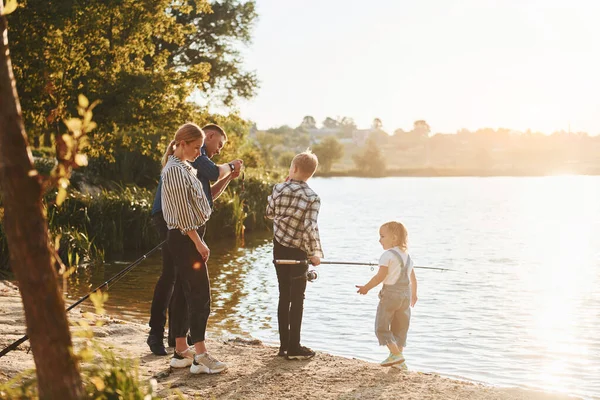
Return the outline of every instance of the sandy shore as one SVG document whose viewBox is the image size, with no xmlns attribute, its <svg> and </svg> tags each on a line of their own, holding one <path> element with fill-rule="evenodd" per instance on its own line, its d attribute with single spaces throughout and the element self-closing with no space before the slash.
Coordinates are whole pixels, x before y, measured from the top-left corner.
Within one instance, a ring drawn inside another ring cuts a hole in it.
<svg viewBox="0 0 600 400">
<path fill-rule="evenodd" d="M 139 361 L 140 371 L 144 379 L 155 378 L 158 383 L 158 395 L 163 398 L 176 398 L 175 390 L 180 391 L 185 398 L 216 399 L 395 399 L 530 399 L 541 400 L 574 399 L 570 397 L 513 388 L 501 388 L 443 378 L 437 375 L 414 372 L 403 372 L 390 368 L 383 368 L 376 364 L 354 359 L 349 359 L 318 352 L 315 358 L 305 361 L 288 361 L 276 356 L 277 349 L 264 345 L 258 340 L 231 339 L 226 341 L 207 340 L 208 349 L 231 367 L 220 375 L 191 375 L 188 369 L 174 370 L 169 367 L 169 357 L 159 357 L 151 354 L 145 342 L 148 332 L 147 326 L 115 319 L 105 315 L 105 325 L 95 329 L 95 335 L 104 345 Z M 22 336 L 25 331 L 24 318 L 18 290 L 12 285 L 0 281 L 0 349 L 5 347 Z M 5 381 L 18 373 L 34 366 L 31 353 L 26 353 L 30 346 L 26 341 L 19 348 L 0 359 L 0 381 Z M 76 309 L 69 314 L 71 322 L 81 317 L 81 312 Z"/>
</svg>

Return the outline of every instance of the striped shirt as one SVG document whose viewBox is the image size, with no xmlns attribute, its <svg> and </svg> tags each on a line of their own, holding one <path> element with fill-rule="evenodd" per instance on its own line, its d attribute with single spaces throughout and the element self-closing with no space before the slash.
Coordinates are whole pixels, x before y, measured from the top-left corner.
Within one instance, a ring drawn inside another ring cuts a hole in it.
<svg viewBox="0 0 600 400">
<path fill-rule="evenodd" d="M 195 170 L 188 163 L 181 160 L 174 155 L 170 155 L 166 164 L 161 173 L 162 186 L 161 191 L 161 203 L 164 219 L 169 229 L 179 229 L 184 235 L 187 231 L 196 230 L 206 223 L 210 217 L 211 213 L 211 209 L 203 189 L 201 182 L 197 179 Z"/>
<path fill-rule="evenodd" d="M 306 252 L 309 257 L 314 256 L 323 257 L 317 221 L 320 205 L 320 197 L 310 188 L 306 182 L 292 179 L 286 182 L 275 185 L 272 194 L 268 199 L 266 214 L 268 218 L 273 219 L 275 239 L 284 246 L 301 249 Z"/>
</svg>

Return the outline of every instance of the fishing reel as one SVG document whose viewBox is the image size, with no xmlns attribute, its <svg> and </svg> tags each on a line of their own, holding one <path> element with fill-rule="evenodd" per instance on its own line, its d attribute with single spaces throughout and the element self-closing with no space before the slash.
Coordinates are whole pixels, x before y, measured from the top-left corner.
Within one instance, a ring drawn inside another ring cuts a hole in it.
<svg viewBox="0 0 600 400">
<path fill-rule="evenodd" d="M 305 279 L 309 282 L 313 282 L 317 280 L 318 279 L 318 275 L 316 270 L 307 270 L 305 274 Z"/>
</svg>

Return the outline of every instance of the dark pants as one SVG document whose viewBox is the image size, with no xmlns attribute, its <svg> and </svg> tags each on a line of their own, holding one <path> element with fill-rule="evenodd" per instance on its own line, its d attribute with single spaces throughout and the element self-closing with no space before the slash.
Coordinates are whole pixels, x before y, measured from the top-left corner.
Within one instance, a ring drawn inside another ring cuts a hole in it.
<svg viewBox="0 0 600 400">
<path fill-rule="evenodd" d="M 155 287 L 151 309 L 150 324 L 150 334 L 163 339 L 165 326 L 167 319 L 167 311 L 172 297 L 176 279 L 172 256 L 166 243 L 162 247 L 162 272 Z M 167 239 L 168 228 L 161 212 L 152 215 L 153 220 L 155 227 L 159 234 L 160 240 L 162 241 Z M 168 313 L 171 317 L 171 308 Z"/>
<path fill-rule="evenodd" d="M 185 337 L 189 329 L 192 343 L 204 341 L 207 324 L 210 312 L 211 299 L 209 278 L 207 268 L 193 242 L 187 235 L 182 235 L 180 230 L 168 230 L 167 243 L 174 262 L 176 277 L 175 293 L 171 305 L 172 310 L 171 317 L 172 321 L 170 325 L 174 338 Z M 204 227 L 198 233 L 203 237 Z"/>
<path fill-rule="evenodd" d="M 281 265 L 275 264 L 279 287 L 278 322 L 281 348 L 287 350 L 300 348 L 300 335 L 303 313 L 303 307 L 307 280 L 303 277 L 308 269 L 308 265 Z M 274 260 L 280 259 L 307 260 L 307 256 L 305 252 L 299 249 L 285 247 L 274 239 Z"/>
</svg>

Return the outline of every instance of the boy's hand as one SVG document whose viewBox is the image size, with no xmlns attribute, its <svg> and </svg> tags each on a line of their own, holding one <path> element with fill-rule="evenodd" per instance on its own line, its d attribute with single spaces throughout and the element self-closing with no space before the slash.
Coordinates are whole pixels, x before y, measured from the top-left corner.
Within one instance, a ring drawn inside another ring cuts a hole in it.
<svg viewBox="0 0 600 400">
<path fill-rule="evenodd" d="M 412 293 L 411 296 L 411 301 L 410 306 L 413 307 L 414 307 L 416 303 L 418 300 L 417 294 L 416 293 Z"/>
<path fill-rule="evenodd" d="M 357 293 L 358 293 L 362 295 L 366 295 L 367 294 L 369 290 L 366 286 L 356 285 L 354 285 L 358 288 Z"/>
<path fill-rule="evenodd" d="M 320 262 L 320 257 L 316 256 L 312 256 L 308 258 L 310 262 L 313 266 L 317 266 L 320 265 L 321 261 Z"/>
</svg>

